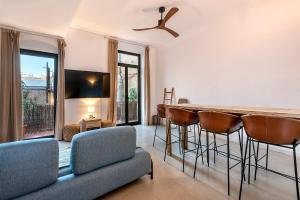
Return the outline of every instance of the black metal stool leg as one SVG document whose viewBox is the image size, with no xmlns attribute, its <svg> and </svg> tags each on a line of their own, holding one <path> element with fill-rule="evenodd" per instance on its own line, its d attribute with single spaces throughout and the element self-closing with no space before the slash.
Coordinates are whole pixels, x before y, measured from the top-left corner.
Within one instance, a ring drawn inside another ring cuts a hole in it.
<svg viewBox="0 0 300 200">
<path fill-rule="evenodd" d="M 197 140 L 196 135 L 196 128 L 195 127 L 196 125 L 194 123 L 193 127 L 194 125 L 193 129 L 194 127 L 194 143 L 195 149 L 197 147 L 196 138 Z"/>
<path fill-rule="evenodd" d="M 250 184 L 250 175 L 251 161 L 251 139 L 249 139 L 249 151 L 248 166 L 248 184 Z"/>
<path fill-rule="evenodd" d="M 299 198 L 299 189 L 298 174 L 297 166 L 296 151 L 296 147 L 297 146 L 293 145 L 293 152 L 294 162 L 295 178 L 296 185 L 297 199 L 299 200 L 300 196 Z"/>
<path fill-rule="evenodd" d="M 266 166 L 265 167 L 267 171 L 268 168 L 268 162 L 269 158 L 268 160 L 269 154 L 269 146 L 267 143 L 267 147 L 266 158 Z"/>
<path fill-rule="evenodd" d="M 254 180 L 256 180 L 257 174 L 258 165 L 259 151 L 259 146 L 260 142 L 258 142 L 257 145 L 257 149 L 256 154 L 257 154 L 256 158 L 257 160 L 255 168 L 255 173 Z"/>
<path fill-rule="evenodd" d="M 229 164 L 230 153 L 229 138 L 229 133 L 227 133 L 227 177 L 228 187 L 227 185 L 228 189 L 228 195 L 230 195 L 230 171 L 229 167 L 230 163 Z"/>
<path fill-rule="evenodd" d="M 216 153 L 216 135 L 214 134 L 213 133 L 214 137 L 214 165 L 216 161 L 216 159 L 215 161 Z"/>
<path fill-rule="evenodd" d="M 243 163 L 242 165 L 243 161 L 243 142 L 242 138 L 244 138 L 239 134 L 243 134 L 243 132 L 239 130 L 238 132 L 239 140 L 240 149 L 241 159 L 241 172 L 242 174 Z M 244 179 L 245 181 L 245 175 L 243 175 Z"/>
<path fill-rule="evenodd" d="M 167 148 L 169 144 L 168 143 L 169 138 L 171 133 L 169 134 L 167 134 L 166 140 L 165 144 L 166 142 L 165 149 L 164 160 L 165 162 L 166 156 Z M 169 127 L 168 127 L 170 131 L 172 130 L 170 130 L 171 126 L 169 122 Z M 171 142 L 170 143 L 171 145 Z"/>
<path fill-rule="evenodd" d="M 247 135 L 246 144 L 244 155 L 244 159 L 242 159 L 242 165 L 243 165 L 241 178 L 240 183 L 239 199 L 240 200 L 241 200 L 242 189 L 243 183 L 243 178 L 245 174 L 246 163 L 246 159 L 248 147 L 248 137 Z"/>
<path fill-rule="evenodd" d="M 242 144 L 241 142 L 242 148 L 243 151 L 243 145 L 244 145 L 243 141 L 243 137 L 244 133 L 243 132 L 243 128 L 241 128 L 241 140 Z"/>
<path fill-rule="evenodd" d="M 252 144 L 254 157 L 255 163 L 255 169 L 254 180 L 256 180 L 256 171 L 258 160 L 258 154 L 256 154 L 254 142 L 252 139 Z"/>
<path fill-rule="evenodd" d="M 158 117 L 160 116 L 156 116 L 156 120 L 155 133 L 153 141 L 153 148 L 155 144 L 155 141 L 157 135 L 157 132 L 158 122 L 160 118 Z"/>
<path fill-rule="evenodd" d="M 197 124 L 198 130 L 199 135 L 198 133 L 199 139 L 199 141 L 201 154 L 202 160 L 202 164 L 204 164 L 203 152 L 202 147 L 201 136 L 202 132 L 202 128 L 199 128 L 199 124 L 198 126 Z"/>
<path fill-rule="evenodd" d="M 244 141 L 243 143 L 244 139 L 243 141 L 244 135 L 244 131 L 243 130 L 245 129 L 241 128 L 241 139 L 242 153 L 244 150 Z M 246 181 L 246 177 L 244 173 L 243 178 L 244 176 L 244 181 Z M 246 142 L 247 142 L 247 141 L 246 140 Z"/>
<path fill-rule="evenodd" d="M 185 151 L 184 147 L 182 148 L 183 152 L 182 150 L 183 156 L 183 163 L 182 170 L 184 173 L 185 167 Z M 188 137 L 184 136 L 184 134 L 182 134 L 183 138 L 183 142 L 185 145 L 186 142 L 186 138 Z M 185 134 L 189 134 L 188 133 L 188 131 L 187 128 L 189 128 L 185 126 L 184 128 Z"/>
<path fill-rule="evenodd" d="M 209 168 L 209 140 L 208 131 L 206 131 L 206 146 L 207 150 L 206 148 L 207 158 L 207 162 Z"/>
<path fill-rule="evenodd" d="M 193 177 L 195 178 L 197 166 L 197 163 L 199 155 L 199 149 L 201 146 L 201 132 L 198 131 L 199 135 L 198 141 L 198 145 L 196 154 L 196 158 L 194 168 L 194 172 Z M 202 149 L 201 147 L 201 153 L 202 161 L 203 163 L 203 158 Z M 199 130 L 199 127 L 198 128 Z"/>
<path fill-rule="evenodd" d="M 240 149 L 241 159 L 242 161 L 243 155 L 242 143 L 241 140 L 240 131 L 238 131 L 239 141 Z"/>
<path fill-rule="evenodd" d="M 182 147 L 181 149 L 182 134 L 181 136 L 180 126 L 178 126 L 179 142 L 179 153 L 181 156 L 183 149 Z"/>
</svg>

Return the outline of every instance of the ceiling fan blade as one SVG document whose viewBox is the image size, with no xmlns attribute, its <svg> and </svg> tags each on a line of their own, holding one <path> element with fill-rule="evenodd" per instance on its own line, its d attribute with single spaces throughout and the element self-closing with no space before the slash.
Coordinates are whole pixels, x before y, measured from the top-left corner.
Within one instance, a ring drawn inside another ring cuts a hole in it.
<svg viewBox="0 0 300 200">
<path fill-rule="evenodd" d="M 179 9 L 175 7 L 171 8 L 162 21 L 161 25 L 165 25 L 168 20 L 177 12 L 179 11 Z"/>
<path fill-rule="evenodd" d="M 158 26 L 149 28 L 135 29 L 132 30 L 136 31 L 142 31 L 156 29 L 157 27 Z"/>
<path fill-rule="evenodd" d="M 176 38 L 180 35 L 176 32 L 166 27 L 161 27 L 159 28 L 168 32 L 174 36 Z"/>
</svg>

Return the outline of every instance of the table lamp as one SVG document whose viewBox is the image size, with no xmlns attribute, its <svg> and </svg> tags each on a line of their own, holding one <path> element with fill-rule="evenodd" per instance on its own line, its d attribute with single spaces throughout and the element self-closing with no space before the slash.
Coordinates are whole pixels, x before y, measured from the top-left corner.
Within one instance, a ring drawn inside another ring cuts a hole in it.
<svg viewBox="0 0 300 200">
<path fill-rule="evenodd" d="M 94 119 L 95 118 L 94 114 L 95 110 L 95 107 L 91 106 L 89 106 L 88 109 L 89 119 Z"/>
</svg>

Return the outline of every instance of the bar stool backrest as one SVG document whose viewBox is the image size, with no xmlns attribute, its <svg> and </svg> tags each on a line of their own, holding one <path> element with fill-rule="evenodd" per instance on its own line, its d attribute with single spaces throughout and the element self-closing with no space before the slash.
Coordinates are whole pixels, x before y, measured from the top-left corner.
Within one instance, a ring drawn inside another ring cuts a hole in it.
<svg viewBox="0 0 300 200">
<path fill-rule="evenodd" d="M 162 118 L 166 118 L 166 108 L 165 104 L 158 104 L 157 107 L 157 113 L 158 117 Z"/>
<path fill-rule="evenodd" d="M 231 129 L 232 130 L 236 130 L 238 128 L 234 128 L 237 127 L 241 122 L 241 118 L 238 116 L 231 114 L 219 112 L 211 111 L 199 111 L 198 114 L 201 127 L 210 132 L 223 134 L 221 133 L 229 133 Z"/>
<path fill-rule="evenodd" d="M 267 143 L 271 144 L 284 145 L 291 145 L 299 141 L 300 137 L 300 120 L 293 119 L 289 118 L 258 115 L 246 115 L 242 117 L 244 127 L 248 136 L 256 140 Z"/>
<path fill-rule="evenodd" d="M 189 103 L 189 100 L 185 98 L 179 98 L 178 100 L 178 104 L 185 104 Z"/>
<path fill-rule="evenodd" d="M 186 126 L 194 124 L 196 124 L 199 122 L 198 118 L 197 113 L 196 113 L 192 111 L 176 108 L 168 108 L 167 113 L 169 120 L 174 124 L 181 126 Z"/>
</svg>

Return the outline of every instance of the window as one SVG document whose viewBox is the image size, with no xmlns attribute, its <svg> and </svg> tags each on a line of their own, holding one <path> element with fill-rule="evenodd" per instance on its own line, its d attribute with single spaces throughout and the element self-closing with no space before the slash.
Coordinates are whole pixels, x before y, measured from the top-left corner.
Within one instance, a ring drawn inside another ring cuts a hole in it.
<svg viewBox="0 0 300 200">
<path fill-rule="evenodd" d="M 141 109 L 140 108 L 140 94 L 141 96 L 140 87 L 140 56 L 141 55 L 123 51 L 118 51 L 118 73 L 117 96 L 117 124 L 122 125 L 129 124 L 131 125 L 140 124 Z"/>
<path fill-rule="evenodd" d="M 55 111 L 56 81 L 56 74 L 58 58 L 57 54 L 48 53 L 36 51 L 28 50 L 21 49 L 21 55 L 20 59 L 21 73 L 22 88 L 23 98 L 22 105 L 23 103 L 23 119 L 24 137 L 25 139 L 34 138 L 54 136 Z"/>
</svg>

